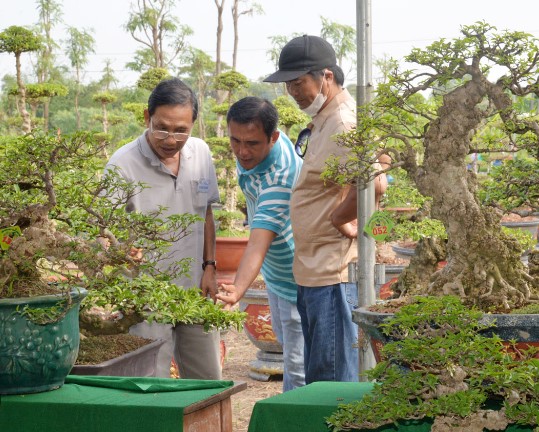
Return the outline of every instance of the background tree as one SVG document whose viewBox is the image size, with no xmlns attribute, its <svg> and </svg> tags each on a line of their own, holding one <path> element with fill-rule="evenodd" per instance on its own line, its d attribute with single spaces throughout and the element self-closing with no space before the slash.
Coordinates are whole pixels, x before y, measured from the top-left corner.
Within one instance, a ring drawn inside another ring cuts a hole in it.
<svg viewBox="0 0 539 432">
<path fill-rule="evenodd" d="M 52 30 L 54 26 L 60 23 L 62 14 L 61 3 L 54 0 L 37 0 L 37 7 L 39 14 L 39 21 L 37 25 L 42 38 L 43 43 L 41 49 L 37 51 L 38 56 L 37 61 L 37 80 L 40 84 L 52 81 L 55 68 L 55 59 L 54 50 L 60 48 L 52 36 Z M 43 105 L 43 116 L 44 120 L 43 125 L 44 130 L 47 131 L 49 126 L 49 98 L 45 98 Z"/>
<path fill-rule="evenodd" d="M 215 63 L 210 56 L 201 50 L 195 48 L 191 48 L 186 59 L 186 65 L 180 68 L 180 73 L 186 76 L 185 80 L 195 89 L 199 107 L 199 114 L 197 118 L 198 130 L 198 136 L 203 139 L 206 139 L 205 110 L 205 103 L 210 83 L 213 77 L 213 73 L 215 69 Z"/>
<path fill-rule="evenodd" d="M 66 96 L 68 93 L 68 88 L 63 85 L 55 83 L 45 82 L 47 83 L 42 83 L 26 84 L 26 97 L 32 109 L 32 127 L 36 127 L 38 123 L 37 115 L 36 115 L 38 104 L 46 101 L 50 101 L 51 98 L 57 96 Z M 16 96 L 18 91 L 16 87 L 10 90 L 10 94 Z"/>
<path fill-rule="evenodd" d="M 102 76 L 98 83 L 100 87 L 107 91 L 110 91 L 112 86 L 117 84 L 118 80 L 115 75 L 114 70 L 111 65 L 112 61 L 106 58 Z"/>
<path fill-rule="evenodd" d="M 222 45 L 223 18 L 222 17 L 224 9 L 225 0 L 214 0 L 217 10 L 217 18 L 216 41 L 216 54 L 215 71 L 215 75 L 219 75 L 222 70 L 222 61 L 221 57 Z"/>
<path fill-rule="evenodd" d="M 0 52 L 14 53 L 16 62 L 16 75 L 18 90 L 18 94 L 17 103 L 20 114 L 22 118 L 22 129 L 25 134 L 31 131 L 31 122 L 30 115 L 26 108 L 26 89 L 22 78 L 21 69 L 21 54 L 25 52 L 30 52 L 39 50 L 42 46 L 40 37 L 30 30 L 24 28 L 19 26 L 11 26 L 0 33 Z"/>
<path fill-rule="evenodd" d="M 248 0 L 234 0 L 232 8 L 232 13 L 234 33 L 233 56 L 232 69 L 236 71 L 237 59 L 238 48 L 239 42 L 239 18 L 243 15 L 263 14 L 263 10 L 261 5 L 257 3 L 252 3 Z M 246 9 L 240 10 L 240 3 L 246 3 Z"/>
<path fill-rule="evenodd" d="M 137 81 L 136 85 L 139 88 L 147 90 L 151 92 L 155 88 L 159 82 L 163 80 L 172 77 L 166 68 L 152 68 L 142 74 Z"/>
<path fill-rule="evenodd" d="M 350 57 L 354 60 L 357 52 L 356 41 L 356 32 L 354 27 L 331 21 L 321 16 L 322 27 L 321 32 L 321 37 L 325 39 L 334 47 L 338 64 L 343 69 L 343 60 L 344 60 Z"/>
<path fill-rule="evenodd" d="M 218 135 L 217 137 L 208 139 L 208 143 L 216 160 L 216 166 L 218 178 L 224 194 L 224 209 L 231 212 L 237 210 L 237 184 L 235 158 L 227 138 Z M 222 73 L 216 77 L 213 84 L 215 89 L 224 91 L 228 95 L 226 103 L 216 105 L 213 109 L 215 113 L 219 115 L 218 119 L 224 117 L 232 103 L 238 91 L 248 86 L 248 81 L 246 77 L 237 71 L 228 71 Z"/>
<path fill-rule="evenodd" d="M 139 72 L 151 68 L 170 68 L 173 62 L 187 47 L 186 38 L 193 33 L 191 28 L 185 25 L 181 25 L 176 17 L 171 14 L 171 8 L 175 5 L 175 0 L 137 0 L 135 7 L 132 3 L 128 21 L 125 27 L 136 41 L 143 45 L 143 49 L 137 50 L 134 61 L 127 64 L 128 68 Z"/>
<path fill-rule="evenodd" d="M 277 109 L 279 116 L 279 123 L 286 135 L 290 137 L 290 130 L 295 125 L 301 125 L 305 126 L 310 122 L 310 118 L 298 108 L 296 103 L 291 100 L 288 96 L 283 95 L 276 98 L 273 103 Z"/>
<path fill-rule="evenodd" d="M 71 64 L 75 71 L 75 102 L 76 124 L 76 129 L 80 131 L 81 125 L 79 103 L 81 80 L 81 70 L 88 62 L 88 55 L 95 52 L 95 40 L 91 34 L 92 30 L 79 30 L 74 27 L 68 27 L 68 33 L 69 37 L 66 41 L 66 47 L 65 52 L 69 59 Z"/>
</svg>

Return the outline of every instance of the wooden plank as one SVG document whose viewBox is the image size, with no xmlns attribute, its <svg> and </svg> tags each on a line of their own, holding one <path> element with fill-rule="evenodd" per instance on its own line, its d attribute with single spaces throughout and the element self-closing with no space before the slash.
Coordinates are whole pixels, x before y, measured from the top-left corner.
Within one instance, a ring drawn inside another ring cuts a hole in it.
<svg viewBox="0 0 539 432">
<path fill-rule="evenodd" d="M 240 381 L 236 382 L 235 381 L 233 386 L 227 389 L 204 400 L 195 403 L 188 406 L 184 408 L 184 415 L 191 413 L 204 408 L 215 403 L 230 397 L 230 396 L 246 389 L 247 387 L 247 382 Z"/>
</svg>

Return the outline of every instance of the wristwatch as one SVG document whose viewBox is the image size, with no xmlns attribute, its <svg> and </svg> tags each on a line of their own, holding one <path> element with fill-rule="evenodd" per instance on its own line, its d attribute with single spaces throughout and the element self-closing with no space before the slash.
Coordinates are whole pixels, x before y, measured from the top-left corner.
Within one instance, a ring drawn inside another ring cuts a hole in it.
<svg viewBox="0 0 539 432">
<path fill-rule="evenodd" d="M 217 265 L 216 267 L 217 262 L 214 260 L 207 260 L 202 263 L 202 269 L 205 270 L 205 268 L 209 265 L 214 266 L 215 269 L 217 269 Z"/>
</svg>

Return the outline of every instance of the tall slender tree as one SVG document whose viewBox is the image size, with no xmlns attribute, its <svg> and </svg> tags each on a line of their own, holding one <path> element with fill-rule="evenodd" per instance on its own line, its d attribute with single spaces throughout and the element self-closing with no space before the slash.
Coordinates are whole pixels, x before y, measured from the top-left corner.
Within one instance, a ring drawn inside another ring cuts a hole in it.
<svg viewBox="0 0 539 432">
<path fill-rule="evenodd" d="M 171 9 L 175 4 L 175 0 L 137 0 L 135 5 L 131 4 L 131 10 L 125 28 L 137 42 L 144 47 L 136 51 L 136 60 L 125 65 L 130 69 L 141 72 L 153 68 L 159 68 L 170 69 L 174 61 L 188 46 L 186 39 L 194 32 L 189 26 L 180 24 L 179 20 L 171 14 Z"/>
<path fill-rule="evenodd" d="M 18 96 L 17 100 L 19 112 L 23 120 L 22 129 L 25 134 L 31 132 L 31 120 L 30 115 L 26 108 L 26 88 L 22 79 L 21 66 L 21 57 L 22 53 L 36 51 L 41 49 L 41 38 L 31 30 L 18 26 L 11 26 L 0 33 L 0 52 L 14 53 L 16 62 L 16 74 L 18 90 Z"/>
<path fill-rule="evenodd" d="M 222 70 L 222 61 L 221 57 L 222 45 L 223 20 L 223 15 L 225 0 L 213 0 L 217 8 L 217 19 L 216 42 L 216 53 L 215 74 L 216 76 L 220 74 Z"/>
<path fill-rule="evenodd" d="M 62 8 L 61 3 L 55 0 L 37 0 L 37 7 L 39 14 L 39 20 L 37 26 L 42 37 L 43 42 L 42 47 L 38 52 L 37 67 L 37 80 L 39 84 L 50 82 L 52 74 L 55 68 L 55 61 L 54 50 L 60 48 L 52 36 L 52 31 L 53 27 L 62 21 Z M 43 102 L 44 131 L 48 131 L 49 113 L 49 99 L 47 98 Z"/>
<path fill-rule="evenodd" d="M 237 59 L 239 40 L 239 19 L 242 15 L 246 15 L 251 16 L 255 14 L 263 14 L 263 10 L 261 5 L 257 3 L 252 3 L 248 0 L 234 0 L 232 8 L 232 13 L 234 33 L 233 57 L 232 68 L 234 70 L 236 70 L 237 63 Z M 244 10 L 240 10 L 240 3 L 246 3 Z"/>
<path fill-rule="evenodd" d="M 68 30 L 69 37 L 66 41 L 66 54 L 70 60 L 71 65 L 74 69 L 75 73 L 76 86 L 75 97 L 75 102 L 76 124 L 77 130 L 80 130 L 81 126 L 79 103 L 81 76 L 81 70 L 88 62 L 88 54 L 95 52 L 95 40 L 90 33 L 94 30 L 79 30 L 74 27 L 69 27 Z"/>
</svg>

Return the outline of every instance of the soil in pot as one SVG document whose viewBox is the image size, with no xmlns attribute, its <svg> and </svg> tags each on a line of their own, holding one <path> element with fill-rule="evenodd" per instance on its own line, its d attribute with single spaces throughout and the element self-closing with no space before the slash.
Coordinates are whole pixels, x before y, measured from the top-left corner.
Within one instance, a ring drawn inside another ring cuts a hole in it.
<svg viewBox="0 0 539 432">
<path fill-rule="evenodd" d="M 93 365 L 102 363 L 133 351 L 152 342 L 151 340 L 128 334 L 120 334 L 116 335 L 109 335 L 93 336 L 82 338 L 80 342 L 79 353 L 76 362 L 79 365 Z"/>
</svg>

